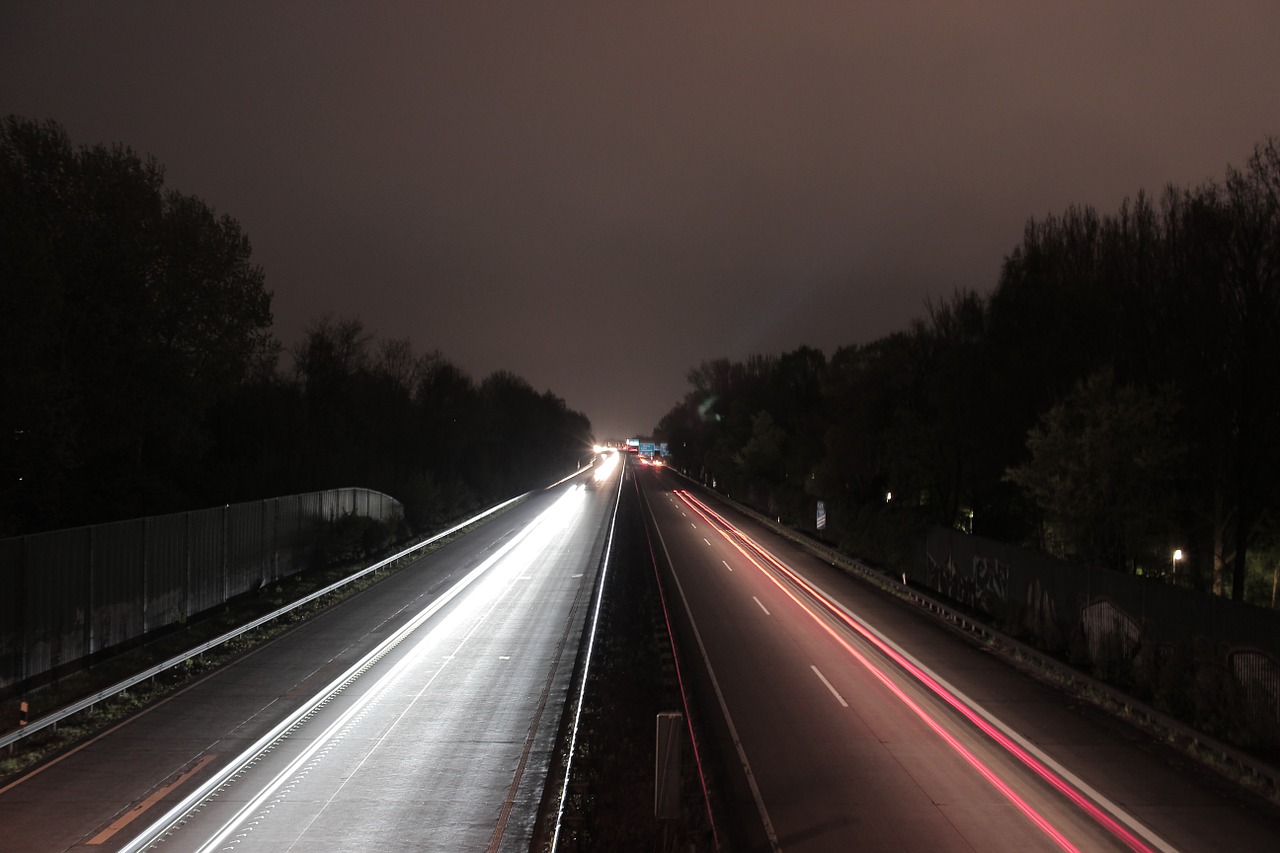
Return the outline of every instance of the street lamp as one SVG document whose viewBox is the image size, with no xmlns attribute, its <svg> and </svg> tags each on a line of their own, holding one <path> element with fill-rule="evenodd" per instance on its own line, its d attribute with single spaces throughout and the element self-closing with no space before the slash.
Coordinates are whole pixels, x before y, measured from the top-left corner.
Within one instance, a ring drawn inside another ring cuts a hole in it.
<svg viewBox="0 0 1280 853">
<path fill-rule="evenodd" d="M 1174 550 L 1172 557 L 1173 574 L 1176 576 L 1178 573 L 1179 565 L 1184 558 L 1183 552 L 1180 548 Z"/>
</svg>

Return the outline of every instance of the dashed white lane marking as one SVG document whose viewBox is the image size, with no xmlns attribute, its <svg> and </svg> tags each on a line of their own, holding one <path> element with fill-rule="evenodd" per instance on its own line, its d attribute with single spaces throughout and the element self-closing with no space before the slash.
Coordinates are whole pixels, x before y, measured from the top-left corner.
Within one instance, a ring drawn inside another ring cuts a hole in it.
<svg viewBox="0 0 1280 853">
<path fill-rule="evenodd" d="M 842 706 L 848 708 L 848 703 L 817 668 L 816 666 L 811 665 L 812 670 Z"/>
<path fill-rule="evenodd" d="M 732 573 L 733 569 L 727 562 L 727 561 L 722 560 L 722 564 Z"/>
<path fill-rule="evenodd" d="M 765 606 L 757 597 L 753 596 L 753 599 L 765 614 L 766 616 L 771 615 L 767 608 Z"/>
</svg>

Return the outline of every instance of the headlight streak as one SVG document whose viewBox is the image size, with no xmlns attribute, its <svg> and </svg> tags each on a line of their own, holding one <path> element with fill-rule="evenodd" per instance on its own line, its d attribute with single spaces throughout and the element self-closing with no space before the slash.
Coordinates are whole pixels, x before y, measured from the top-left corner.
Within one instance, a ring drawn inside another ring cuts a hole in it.
<svg viewBox="0 0 1280 853">
<path fill-rule="evenodd" d="M 290 603 L 169 659 L 51 714 L 43 716 L 26 727 L 0 738 L 0 747 L 39 731 L 89 707 L 106 698 L 117 694 L 140 682 L 187 661 L 207 650 L 213 648 L 351 583 L 453 534 L 527 497 L 528 493 L 507 500 L 479 513 L 472 517 L 415 544 Z M 89 741 L 64 753 L 59 757 L 0 788 L 1 794 L 88 745 Z"/>
<path fill-rule="evenodd" d="M 551 536 L 550 528 L 560 527 L 565 517 L 580 505 L 584 486 L 580 484 L 571 489 L 518 533 L 410 620 L 218 772 L 122 848 L 120 853 L 136 853 L 160 841 L 206 800 L 232 781 L 288 735 L 303 725 L 320 709 L 409 637 L 420 627 L 484 575 L 491 567 L 510 556 L 511 571 L 524 566 L 527 560 L 517 560 L 525 552 L 520 549 L 530 537 L 542 547 Z M 481 595 L 465 600 L 444 620 L 419 639 L 412 650 L 389 670 L 306 749 L 243 807 L 200 849 L 211 850 L 224 841 L 352 718 L 383 693 L 406 668 L 434 645 L 445 630 L 465 614 L 473 613 L 487 603 Z"/>
<path fill-rule="evenodd" d="M 438 646 L 440 640 L 452 633 L 456 624 L 471 621 L 475 610 L 485 608 L 484 614 L 475 619 L 437 670 L 417 690 L 414 696 L 386 728 L 329 798 L 332 802 L 410 712 L 417 701 L 423 697 L 470 637 L 484 625 L 485 621 L 502 602 L 505 594 L 513 588 L 513 575 L 517 577 L 541 554 L 557 533 L 569 528 L 581 510 L 585 487 L 581 484 L 573 487 L 540 516 L 535 530 L 503 559 L 500 566 L 489 572 L 466 599 L 429 632 L 397 666 L 398 672 L 389 672 L 371 689 L 370 693 L 383 694 L 412 665 Z M 317 811 L 310 823 L 297 834 L 299 840 L 319 815 Z M 305 759 L 300 758 L 294 761 L 294 771 L 304 766 Z M 199 853 L 212 853 L 215 845 L 211 842 Z"/>
<path fill-rule="evenodd" d="M 864 639 L 1082 810 L 1132 850 L 1151 853 L 1152 849 L 1118 821 L 1115 814 L 1158 849 L 1169 852 L 1176 849 L 1065 769 L 1054 770 L 1047 766 L 1048 757 L 1031 755 L 1035 748 L 983 709 L 975 707 L 960 698 L 959 692 L 806 580 L 770 554 L 761 546 L 709 507 L 687 492 L 679 489 L 676 493 L 696 512 L 812 618 L 878 679 L 887 686 L 984 776 L 1038 825 L 1044 828 L 1049 825 L 987 768 L 971 755 L 895 685 L 889 682 L 886 675 L 853 647 L 755 558 L 757 554 L 807 593 L 828 612 Z M 1049 827 L 1051 837 L 1058 841 L 1058 831 Z"/>
<path fill-rule="evenodd" d="M 576 702 L 569 746 L 565 762 L 564 781 L 559 797 L 554 830 L 549 850 L 555 853 L 561 832 L 565 802 L 571 778 L 572 761 L 574 756 L 582 709 L 594 646 L 600 609 L 603 597 L 616 526 L 618 506 L 620 502 L 622 483 L 620 478 L 608 535 L 597 581 L 597 594 L 591 617 L 591 622 L 579 691 Z"/>
<path fill-rule="evenodd" d="M 621 456 L 615 452 L 607 455 L 597 465 L 593 476 L 595 481 L 599 483 L 607 480 L 618 466 Z"/>
<path fill-rule="evenodd" d="M 508 554 L 495 571 L 490 571 L 468 596 L 414 645 L 413 649 L 379 680 L 358 703 L 316 739 L 316 743 L 293 761 L 257 799 L 257 806 L 252 802 L 243 807 L 230 831 L 244 824 L 252 816 L 250 827 L 267 816 L 263 804 L 284 782 L 297 775 L 314 757 L 323 758 L 322 748 L 332 740 L 340 740 L 351 726 L 353 715 L 373 704 L 457 628 L 471 622 L 433 674 L 419 686 L 415 693 L 329 797 L 326 803 L 334 801 L 380 746 L 390 737 L 400 723 L 433 685 L 462 647 L 501 603 L 513 584 L 511 576 L 519 574 L 552 539 L 552 531 L 564 529 L 578 505 L 569 501 L 583 489 L 579 484 L 544 513 L 535 531 Z M 212 853 L 225 838 L 225 834 L 207 842 L 197 853 Z M 323 806 L 296 835 L 294 844 L 302 838 L 323 810 Z M 474 612 L 482 608 L 485 612 L 476 619 Z"/>
</svg>

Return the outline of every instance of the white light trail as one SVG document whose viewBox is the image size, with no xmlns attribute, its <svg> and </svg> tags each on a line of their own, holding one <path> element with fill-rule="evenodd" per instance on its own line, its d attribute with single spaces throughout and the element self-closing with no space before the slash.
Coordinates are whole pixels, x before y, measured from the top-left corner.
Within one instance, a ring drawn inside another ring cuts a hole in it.
<svg viewBox="0 0 1280 853">
<path fill-rule="evenodd" d="M 176 827 L 188 814 L 305 722 L 313 713 L 417 631 L 424 624 L 474 584 L 470 594 L 415 641 L 413 648 L 384 674 L 302 752 L 258 792 L 199 849 L 211 852 L 227 841 L 246 820 L 253 815 L 361 710 L 389 688 L 406 670 L 467 621 L 491 604 L 504 589 L 503 581 L 524 572 L 557 532 L 570 524 L 583 505 L 584 487 L 580 484 L 573 487 L 502 546 L 395 632 L 196 790 L 122 848 L 122 853 L 135 853 L 147 848 Z"/>
<path fill-rule="evenodd" d="M 557 848 L 561 833 L 565 802 L 571 778 L 572 763 L 575 750 L 581 714 L 594 646 L 599 616 L 608 570 L 617 518 L 617 511 L 621 494 L 621 480 L 619 484 L 604 553 L 601 562 L 600 575 L 597 581 L 597 595 L 591 618 L 591 622 L 579 691 L 576 702 L 569 746 L 564 771 L 564 782 L 560 793 L 553 835 L 549 850 L 554 853 Z"/>
</svg>

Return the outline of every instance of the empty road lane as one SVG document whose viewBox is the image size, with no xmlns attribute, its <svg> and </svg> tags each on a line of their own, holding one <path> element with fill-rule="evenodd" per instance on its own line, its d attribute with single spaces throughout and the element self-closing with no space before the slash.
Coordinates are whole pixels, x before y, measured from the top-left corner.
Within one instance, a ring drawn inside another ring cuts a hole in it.
<svg viewBox="0 0 1280 853">
<path fill-rule="evenodd" d="M 639 471 L 636 480 L 650 517 L 653 541 L 684 667 L 690 668 L 703 727 L 720 759 L 720 796 L 739 831 L 738 845 L 748 849 L 799 851 L 872 850 L 1267 850 L 1280 837 L 1276 811 L 1121 724 L 1031 678 L 876 589 L 851 578 L 720 503 L 669 471 Z"/>
</svg>

